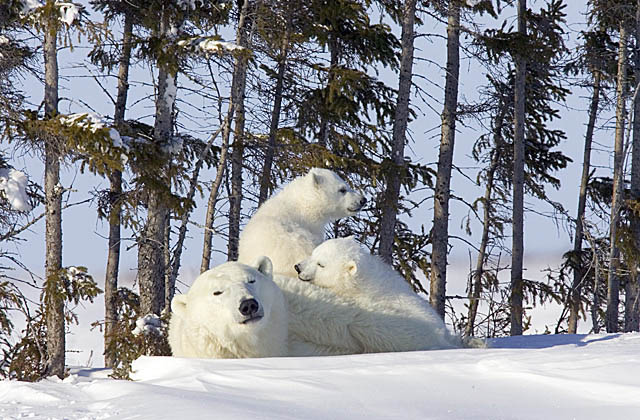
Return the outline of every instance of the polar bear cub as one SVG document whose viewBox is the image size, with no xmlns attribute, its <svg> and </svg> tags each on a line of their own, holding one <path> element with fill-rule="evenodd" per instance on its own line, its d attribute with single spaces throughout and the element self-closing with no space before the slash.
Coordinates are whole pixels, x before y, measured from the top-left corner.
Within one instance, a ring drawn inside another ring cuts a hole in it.
<svg viewBox="0 0 640 420">
<path fill-rule="evenodd" d="M 348 184 L 332 171 L 320 168 L 313 168 L 306 175 L 298 177 L 285 186 L 281 191 L 263 203 L 244 228 L 239 240 L 239 262 L 250 263 L 256 260 L 259 256 L 266 255 L 272 260 L 275 273 L 296 277 L 294 264 L 310 255 L 314 248 L 324 240 L 324 229 L 327 224 L 338 219 L 356 214 L 365 204 L 364 196 L 350 188 Z"/>
<path fill-rule="evenodd" d="M 365 352 L 404 351 L 455 348 L 462 345 L 457 337 L 452 337 L 441 319 L 428 303 L 415 294 L 405 280 L 390 266 L 377 257 L 364 250 L 352 237 L 327 240 L 316 248 L 309 257 L 295 265 L 300 280 L 309 281 L 320 287 L 328 289 L 340 297 L 353 300 L 361 311 L 359 328 L 352 328 L 353 335 L 362 345 Z"/>
<path fill-rule="evenodd" d="M 288 324 L 288 314 L 283 294 L 273 280 L 272 273 L 272 264 L 268 258 L 262 256 L 253 267 L 235 262 L 225 263 L 203 273 L 195 280 L 187 294 L 177 294 L 170 303 L 173 313 L 169 328 L 169 342 L 174 356 L 202 358 L 240 358 L 286 356 L 288 352 L 287 342 Z"/>
</svg>

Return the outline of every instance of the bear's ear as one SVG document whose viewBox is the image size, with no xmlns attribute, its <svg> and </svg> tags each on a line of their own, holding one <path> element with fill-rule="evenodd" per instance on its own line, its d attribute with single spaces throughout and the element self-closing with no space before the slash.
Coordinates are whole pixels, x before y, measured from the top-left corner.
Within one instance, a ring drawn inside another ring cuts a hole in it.
<svg viewBox="0 0 640 420">
<path fill-rule="evenodd" d="M 254 265 L 257 270 L 261 273 L 268 277 L 272 277 L 273 267 L 271 260 L 267 257 L 263 256 L 258 258 L 258 259 Z"/>
<path fill-rule="evenodd" d="M 317 168 L 312 168 L 309 172 L 309 176 L 311 180 L 312 186 L 317 187 L 323 183 L 323 178 L 321 174 L 320 175 L 316 169 Z"/>
<path fill-rule="evenodd" d="M 350 261 L 346 263 L 346 268 L 348 273 L 352 276 L 353 276 L 357 273 L 358 269 L 356 262 L 354 260 L 350 260 Z"/>
<path fill-rule="evenodd" d="M 179 316 L 184 318 L 186 315 L 187 295 L 182 294 L 178 294 L 173 297 L 171 304 L 171 309 L 173 313 Z"/>
</svg>

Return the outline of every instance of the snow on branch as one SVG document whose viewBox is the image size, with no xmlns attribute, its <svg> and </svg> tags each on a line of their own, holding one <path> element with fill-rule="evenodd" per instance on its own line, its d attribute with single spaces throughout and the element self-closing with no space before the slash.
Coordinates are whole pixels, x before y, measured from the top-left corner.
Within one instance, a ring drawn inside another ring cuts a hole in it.
<svg viewBox="0 0 640 420">
<path fill-rule="evenodd" d="M 79 19 L 81 13 L 84 9 L 83 5 L 77 3 L 60 1 L 55 1 L 55 7 L 59 8 L 60 18 L 59 16 L 60 21 L 70 26 Z M 22 14 L 26 16 L 32 14 L 38 13 L 45 5 L 39 0 L 21 0 L 23 5 L 22 10 Z"/>
<path fill-rule="evenodd" d="M 221 55 L 225 53 L 234 53 L 246 51 L 245 48 L 233 43 L 222 41 L 217 37 L 195 37 L 177 42 L 179 46 L 193 51 L 202 53 L 206 55 L 214 53 Z"/>
<path fill-rule="evenodd" d="M 90 131 L 93 133 L 103 130 L 108 129 L 108 133 L 114 146 L 128 150 L 129 146 L 123 140 L 120 134 L 115 128 L 111 127 L 106 119 L 98 114 L 88 112 L 86 113 L 76 113 L 60 117 L 61 124 L 68 126 L 76 126 Z"/>
<path fill-rule="evenodd" d="M 28 181 L 27 177 L 23 172 L 10 168 L 0 168 L 0 198 L 6 199 L 14 210 L 24 212 L 30 211 L 31 207 L 28 202 L 28 196 L 26 192 Z"/>
<path fill-rule="evenodd" d="M 160 335 L 162 334 L 162 330 L 166 328 L 163 322 L 157 315 L 153 314 L 149 314 L 137 319 L 135 328 L 132 332 L 135 337 L 141 334 L 153 334 Z"/>
<path fill-rule="evenodd" d="M 177 4 L 181 9 L 186 10 L 194 10 L 200 7 L 215 6 L 222 8 L 229 8 L 233 6 L 231 0 L 177 0 Z"/>
</svg>

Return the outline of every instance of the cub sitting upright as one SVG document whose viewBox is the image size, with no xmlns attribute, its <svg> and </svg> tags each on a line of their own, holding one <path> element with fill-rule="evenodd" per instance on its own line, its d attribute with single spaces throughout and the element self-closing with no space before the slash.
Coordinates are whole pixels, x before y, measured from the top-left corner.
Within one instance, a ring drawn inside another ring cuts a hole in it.
<svg viewBox="0 0 640 420">
<path fill-rule="evenodd" d="M 341 238 L 326 241 L 316 248 L 308 258 L 296 264 L 295 268 L 299 275 L 299 280 L 310 281 L 320 287 L 327 288 L 341 298 L 352 300 L 360 311 L 359 322 L 349 326 L 351 334 L 362 346 L 364 352 L 408 351 L 452 348 L 461 346 L 460 340 L 450 335 L 444 323 L 428 303 L 415 294 L 405 280 L 390 266 L 377 257 L 364 250 L 353 238 Z"/>
<path fill-rule="evenodd" d="M 282 292 L 272 279 L 272 265 L 268 257 L 262 257 L 254 267 L 235 262 L 225 263 L 203 273 L 196 279 L 186 295 L 176 295 L 170 304 L 173 312 L 169 329 L 169 342 L 173 355 L 179 357 L 214 358 L 240 358 L 284 356 L 288 354 L 287 347 L 288 314 Z"/>
<path fill-rule="evenodd" d="M 314 248 L 324 240 L 324 228 L 328 223 L 344 217 L 356 214 L 365 204 L 364 197 L 350 188 L 347 183 L 333 172 L 327 169 L 313 168 L 308 173 L 293 180 L 278 193 L 263 203 L 247 224 L 240 236 L 238 261 L 248 264 L 264 254 L 272 260 L 275 273 L 296 277 L 294 264 L 310 255 Z"/>
</svg>

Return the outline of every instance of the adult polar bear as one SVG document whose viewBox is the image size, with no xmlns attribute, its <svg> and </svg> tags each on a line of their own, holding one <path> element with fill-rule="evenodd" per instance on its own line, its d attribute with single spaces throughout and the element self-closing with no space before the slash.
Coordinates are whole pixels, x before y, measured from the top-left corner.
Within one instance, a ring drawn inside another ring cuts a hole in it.
<svg viewBox="0 0 640 420">
<path fill-rule="evenodd" d="M 306 175 L 298 177 L 285 186 L 281 191 L 263 203 L 247 224 L 240 236 L 238 261 L 248 265 L 264 254 L 272 260 L 274 272 L 295 277 L 294 264 L 310 255 L 314 248 L 324 240 L 326 224 L 339 219 L 356 214 L 365 204 L 364 196 L 350 188 L 348 184 L 332 171 L 320 168 L 313 168 Z"/>
<path fill-rule="evenodd" d="M 175 295 L 170 305 L 173 312 L 169 328 L 169 342 L 173 355 L 179 357 L 222 358 L 272 357 L 288 355 L 288 314 L 282 292 L 272 279 L 272 266 L 269 258 L 261 257 L 253 267 L 235 262 L 225 263 L 203 273 L 195 280 L 186 295 Z"/>
<path fill-rule="evenodd" d="M 449 333 L 444 323 L 431 306 L 412 291 L 407 283 L 393 268 L 365 250 L 352 238 L 340 238 L 326 241 L 313 250 L 311 256 L 295 265 L 299 279 L 332 291 L 337 297 L 353 301 L 360 310 L 358 328 L 349 329 L 355 340 L 361 344 L 364 352 L 407 351 L 455 348 L 461 346 L 461 341 Z"/>
</svg>

